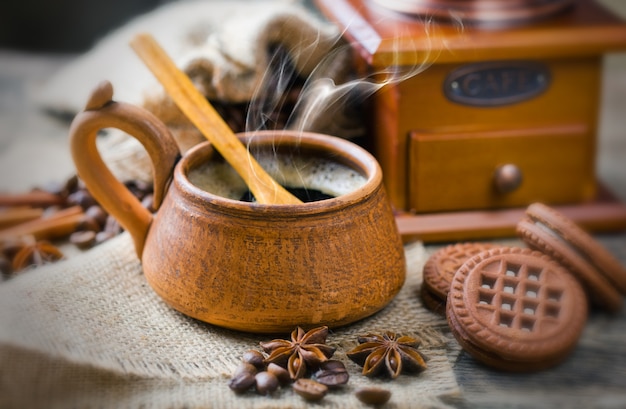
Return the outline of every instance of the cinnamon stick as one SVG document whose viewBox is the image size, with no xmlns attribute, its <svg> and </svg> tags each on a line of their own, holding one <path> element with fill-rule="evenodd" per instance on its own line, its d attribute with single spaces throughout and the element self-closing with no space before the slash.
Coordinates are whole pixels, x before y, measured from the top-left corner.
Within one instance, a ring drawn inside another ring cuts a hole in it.
<svg viewBox="0 0 626 409">
<path fill-rule="evenodd" d="M 13 240 L 22 236 L 31 235 L 37 240 L 51 240 L 66 237 L 74 231 L 84 216 L 84 212 L 80 206 L 73 206 L 56 212 L 49 216 L 41 217 L 0 230 L 0 241 L 4 241 Z"/>
<path fill-rule="evenodd" d="M 38 208 L 19 206 L 21 207 L 11 207 L 5 208 L 0 210 L 0 229 L 6 228 L 12 226 L 26 222 L 40 217 L 43 215 L 44 211 L 42 208 Z"/>
<path fill-rule="evenodd" d="M 41 207 L 46 207 L 63 204 L 63 199 L 59 196 L 49 192 L 38 190 L 33 190 L 33 191 L 22 193 L 0 193 L 0 207 L 13 207 L 18 206 Z"/>
</svg>

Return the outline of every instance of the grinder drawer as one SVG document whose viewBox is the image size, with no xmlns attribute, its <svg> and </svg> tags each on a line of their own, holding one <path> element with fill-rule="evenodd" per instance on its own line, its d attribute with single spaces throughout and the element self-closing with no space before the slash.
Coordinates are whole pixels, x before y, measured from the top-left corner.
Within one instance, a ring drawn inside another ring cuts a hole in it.
<svg viewBox="0 0 626 409">
<path fill-rule="evenodd" d="M 408 194 L 410 210 L 416 212 L 429 212 L 525 206 L 536 201 L 553 204 L 579 202 L 593 198 L 595 193 L 594 162 L 595 149 L 589 128 L 584 125 L 572 125 L 524 129 L 491 130 L 459 132 L 425 131 L 412 131 L 409 140 Z"/>
</svg>

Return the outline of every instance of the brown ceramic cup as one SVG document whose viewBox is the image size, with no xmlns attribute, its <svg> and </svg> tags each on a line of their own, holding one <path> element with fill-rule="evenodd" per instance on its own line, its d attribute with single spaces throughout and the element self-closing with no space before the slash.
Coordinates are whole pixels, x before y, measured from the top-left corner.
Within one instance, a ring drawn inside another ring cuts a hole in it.
<svg viewBox="0 0 626 409">
<path fill-rule="evenodd" d="M 348 324 L 373 314 L 388 304 L 399 291 L 405 280 L 405 262 L 402 244 L 382 182 L 381 170 L 376 160 L 364 149 L 346 140 L 325 135 L 287 131 L 270 131 L 238 135 L 256 156 L 274 157 L 286 163 L 319 163 L 336 164 L 349 170 L 347 174 L 363 178 L 356 188 L 329 199 L 293 205 L 270 205 L 247 202 L 210 192 L 191 182 L 189 175 L 204 166 L 209 166 L 207 177 L 211 177 L 210 164 L 223 166 L 223 159 L 207 141 L 193 148 L 179 160 L 175 143 L 164 125 L 144 110 L 110 100 L 113 91 L 96 90 L 85 110 L 75 118 L 70 132 L 72 152 L 78 173 L 94 196 L 132 235 L 147 280 L 152 287 L 170 306 L 191 317 L 226 328 L 252 332 L 286 332 L 298 325 L 305 327 L 325 325 L 332 327 Z M 155 166 L 154 183 L 156 203 L 159 207 L 154 215 L 147 212 L 111 173 L 100 157 L 95 145 L 97 130 L 117 126 L 143 143 Z"/>
</svg>

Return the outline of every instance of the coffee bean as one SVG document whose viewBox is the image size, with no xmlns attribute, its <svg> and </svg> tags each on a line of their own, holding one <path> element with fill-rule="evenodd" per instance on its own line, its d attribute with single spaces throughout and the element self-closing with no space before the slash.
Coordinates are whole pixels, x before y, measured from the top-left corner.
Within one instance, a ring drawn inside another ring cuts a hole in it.
<svg viewBox="0 0 626 409">
<path fill-rule="evenodd" d="M 338 360 L 333 359 L 329 359 L 321 363 L 319 367 L 320 369 L 329 370 L 346 370 L 344 363 Z"/>
<path fill-rule="evenodd" d="M 107 218 L 104 229 L 103 231 L 111 233 L 115 235 L 116 235 L 122 232 L 122 230 L 121 226 L 117 220 L 116 218 L 111 215 L 110 214 Z"/>
<path fill-rule="evenodd" d="M 257 368 L 263 368 L 265 365 L 264 361 L 264 357 L 262 353 L 258 351 L 254 350 L 249 350 L 244 353 L 242 358 L 243 362 L 251 364 Z"/>
<path fill-rule="evenodd" d="M 256 389 L 257 393 L 263 395 L 267 395 L 272 393 L 279 388 L 279 382 L 276 376 L 266 371 L 257 373 L 255 376 L 256 384 Z"/>
<path fill-rule="evenodd" d="M 74 187 L 74 189 L 70 190 L 73 192 L 81 190 L 85 190 L 87 189 L 85 184 L 83 180 L 79 178 L 77 178 L 76 183 Z"/>
<path fill-rule="evenodd" d="M 255 385 L 256 380 L 254 374 L 247 372 L 243 372 L 231 378 L 228 385 L 230 389 L 237 393 L 242 393 L 250 389 Z"/>
<path fill-rule="evenodd" d="M 123 183 L 131 193 L 140 201 L 144 198 L 147 193 L 151 192 L 151 186 L 145 182 L 140 180 L 129 180 Z"/>
<path fill-rule="evenodd" d="M 70 194 L 69 193 L 67 200 L 70 205 L 77 205 L 81 206 L 85 210 L 90 207 L 97 204 L 95 200 L 89 193 L 87 190 L 79 190 Z"/>
<path fill-rule="evenodd" d="M 151 212 L 155 212 L 154 205 L 154 194 L 150 193 L 145 195 L 145 196 L 141 201 L 142 206 Z"/>
<path fill-rule="evenodd" d="M 61 198 L 66 198 L 69 193 L 69 191 L 67 187 L 67 183 L 63 182 L 55 181 L 49 181 L 40 186 L 40 189 L 44 191 L 52 194 Z"/>
<path fill-rule="evenodd" d="M 256 367 L 255 366 L 251 364 L 246 362 L 241 362 L 238 366 L 233 373 L 232 377 L 236 377 L 241 374 L 248 373 L 254 375 L 258 372 Z"/>
<path fill-rule="evenodd" d="M 101 229 L 104 228 L 108 215 L 104 210 L 103 208 L 98 205 L 93 205 L 95 206 L 91 206 L 85 211 L 85 215 L 95 220 L 99 225 Z"/>
<path fill-rule="evenodd" d="M 241 362 L 234 371 L 229 382 L 229 388 L 237 393 L 241 393 L 246 391 L 255 385 L 256 381 L 255 376 L 257 372 L 257 368 L 253 365 L 245 362 Z"/>
<path fill-rule="evenodd" d="M 76 229 L 80 231 L 85 231 L 89 230 L 94 232 L 98 232 L 101 230 L 101 226 L 97 221 L 96 219 L 85 214 L 81 218 L 78 223 Z"/>
<path fill-rule="evenodd" d="M 381 405 L 385 403 L 390 399 L 391 395 L 390 391 L 382 388 L 376 387 L 361 387 L 355 391 L 356 398 L 362 402 L 366 404 L 373 405 Z"/>
<path fill-rule="evenodd" d="M 342 362 L 337 360 L 329 360 L 321 363 L 320 368 L 316 371 L 314 375 L 317 381 L 329 387 L 333 387 L 345 384 L 349 381 L 349 374 Z"/>
<path fill-rule="evenodd" d="M 97 233 L 92 230 L 85 230 L 81 231 L 77 231 L 71 234 L 69 238 L 69 242 L 73 244 L 80 249 L 87 249 L 92 247 L 96 242 L 96 237 Z"/>
<path fill-rule="evenodd" d="M 319 401 L 326 395 L 328 391 L 328 387 L 314 380 L 306 378 L 300 378 L 293 383 L 293 388 L 296 393 L 305 399 L 309 401 Z"/>
<path fill-rule="evenodd" d="M 267 367 L 267 371 L 272 374 L 276 376 L 279 381 L 280 385 L 285 385 L 291 382 L 291 378 L 289 374 L 288 370 L 274 363 L 270 363 Z"/>
<path fill-rule="evenodd" d="M 64 190 L 69 193 L 69 192 L 73 192 L 77 190 L 79 185 L 79 179 L 77 175 L 72 175 L 72 176 L 68 178 L 65 182 Z"/>
<path fill-rule="evenodd" d="M 41 217 L 44 218 L 52 216 L 55 213 L 63 209 L 62 208 L 62 207 L 57 205 L 53 205 L 45 208 L 43 212 Z"/>
<path fill-rule="evenodd" d="M 96 233 L 96 243 L 99 244 L 104 242 L 116 236 L 116 234 L 112 232 L 103 231 Z"/>
</svg>

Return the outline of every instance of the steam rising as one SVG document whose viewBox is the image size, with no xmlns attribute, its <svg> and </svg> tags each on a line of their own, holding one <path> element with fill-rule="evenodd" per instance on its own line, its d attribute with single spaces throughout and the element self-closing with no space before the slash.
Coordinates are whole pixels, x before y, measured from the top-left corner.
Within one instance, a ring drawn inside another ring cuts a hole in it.
<svg viewBox="0 0 626 409">
<path fill-rule="evenodd" d="M 323 116 L 333 116 L 348 105 L 362 102 L 384 87 L 404 81 L 422 72 L 432 64 L 431 30 L 434 26 L 433 20 L 426 20 L 424 26 L 428 46 L 413 47 L 412 38 L 403 38 L 400 32 L 393 38 L 397 45 L 393 48 L 400 51 L 405 55 L 410 52 L 416 53 L 411 60 L 424 62 L 411 66 L 400 64 L 400 52 L 395 53 L 392 64 L 366 73 L 362 73 L 363 77 L 355 77 L 355 73 L 351 72 L 351 77 L 339 84 L 327 74 L 353 68 L 344 66 L 351 63 L 345 56 L 350 56 L 353 45 L 345 42 L 340 35 L 336 40 L 334 49 L 319 63 L 303 84 L 299 96 L 286 122 L 288 129 L 303 131 L 314 129 Z M 269 68 L 265 73 L 262 83 L 256 90 L 248 111 L 245 130 L 250 131 L 272 128 L 271 118 L 278 112 L 284 111 L 288 95 L 293 89 L 297 74 L 289 58 L 307 58 L 307 47 L 298 47 L 298 50 L 285 50 L 274 53 Z M 416 49 L 428 49 L 420 55 Z M 457 20 L 457 26 L 462 28 L 461 20 Z M 312 49 L 317 44 L 309 44 Z"/>
<path fill-rule="evenodd" d="M 300 61 L 315 53 L 307 52 L 307 47 L 316 48 L 317 42 L 304 46 L 300 43 L 296 50 L 286 50 L 277 46 L 260 85 L 256 90 L 249 106 L 246 121 L 246 131 L 274 129 L 276 124 L 281 122 L 275 120 L 276 116 L 287 111 L 289 117 L 282 121 L 287 129 L 299 131 L 318 131 L 318 125 L 330 118 L 334 120 L 338 117 L 337 112 L 343 111 L 351 106 L 359 106 L 369 97 L 384 87 L 404 81 L 419 74 L 428 68 L 434 61 L 431 30 L 436 27 L 432 19 L 426 19 L 424 23 L 425 34 L 420 45 L 414 44 L 411 36 L 404 37 L 401 32 L 394 36 L 394 50 L 403 50 L 393 54 L 393 62 L 387 67 L 372 69 L 358 78 L 354 72 L 351 59 L 353 44 L 346 43 L 342 32 L 335 41 L 335 47 L 319 63 L 305 80 L 299 79 L 292 60 L 296 58 Z M 406 61 L 409 52 L 415 53 L 409 60 L 422 62 L 411 66 L 401 65 L 400 56 Z M 343 77 L 341 84 L 336 82 L 328 73 L 350 74 L 336 76 Z M 363 113 L 355 110 L 354 115 L 361 127 Z M 458 28 L 463 29 L 461 21 L 452 16 Z M 294 98 L 296 91 L 298 95 Z"/>
</svg>

